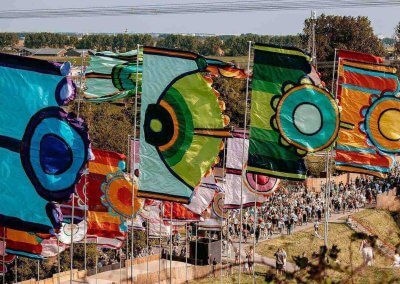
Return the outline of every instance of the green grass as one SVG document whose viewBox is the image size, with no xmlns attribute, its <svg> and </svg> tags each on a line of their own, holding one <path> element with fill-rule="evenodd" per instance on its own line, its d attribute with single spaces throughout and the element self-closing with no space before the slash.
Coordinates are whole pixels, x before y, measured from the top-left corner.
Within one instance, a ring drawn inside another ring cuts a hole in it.
<svg viewBox="0 0 400 284">
<path fill-rule="evenodd" d="M 264 256 L 272 257 L 278 248 L 282 246 L 288 255 L 288 261 L 293 262 L 293 257 L 303 254 L 304 251 L 310 259 L 313 252 L 319 252 L 320 246 L 324 245 L 324 241 L 314 236 L 312 228 L 307 230 L 295 233 L 289 236 L 285 236 L 262 243 L 255 249 L 257 253 Z M 328 243 L 329 247 L 335 244 L 340 250 L 339 259 L 340 263 L 348 265 L 353 264 L 355 267 L 362 264 L 362 257 L 359 251 L 360 241 L 359 240 L 352 242 L 351 239 L 353 232 L 347 225 L 331 223 L 329 227 Z M 376 257 L 375 261 L 376 265 L 384 267 L 391 264 L 391 260 L 384 257 L 376 253 Z M 323 228 L 320 227 L 320 235 L 323 236 Z"/>
<path fill-rule="evenodd" d="M 285 236 L 259 244 L 256 248 L 256 252 L 261 255 L 270 257 L 272 258 L 278 247 L 282 247 L 288 253 L 288 262 L 293 262 L 293 257 L 306 253 L 309 259 L 313 252 L 319 252 L 319 248 L 324 244 L 323 240 L 314 236 L 312 228 L 289 236 Z M 359 248 L 361 240 L 352 241 L 352 236 L 354 232 L 345 224 L 330 223 L 329 228 L 328 244 L 330 248 L 334 243 L 340 250 L 338 260 L 340 265 L 348 268 L 355 271 L 362 263 L 362 257 Z M 374 262 L 374 267 L 369 267 L 355 273 L 354 283 L 383 283 L 392 277 L 400 277 L 400 273 L 394 272 L 391 266 L 393 260 L 380 254 L 375 249 Z M 344 279 L 349 276 L 347 274 L 331 271 L 328 274 L 336 280 Z M 320 228 L 319 234 L 323 237 L 323 228 Z M 367 282 L 372 280 L 374 282 Z"/>
<path fill-rule="evenodd" d="M 354 214 L 354 216 L 360 223 L 368 228 L 372 228 L 373 232 L 378 238 L 386 243 L 396 246 L 400 243 L 400 228 L 392 217 L 390 212 L 383 210 L 367 209 Z"/>
</svg>

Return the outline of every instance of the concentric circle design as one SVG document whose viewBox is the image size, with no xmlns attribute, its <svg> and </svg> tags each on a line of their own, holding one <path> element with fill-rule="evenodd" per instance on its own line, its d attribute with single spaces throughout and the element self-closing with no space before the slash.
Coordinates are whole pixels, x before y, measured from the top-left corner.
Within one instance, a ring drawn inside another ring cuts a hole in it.
<svg viewBox="0 0 400 284">
<path fill-rule="evenodd" d="M 269 195 L 276 191 L 279 185 L 280 181 L 280 180 L 276 178 L 258 174 L 247 172 L 245 172 L 244 185 L 252 192 L 262 195 Z"/>
<path fill-rule="evenodd" d="M 57 235 L 57 237 L 61 243 L 67 244 L 71 244 L 71 234 L 73 242 L 77 242 L 82 241 L 87 232 L 87 222 L 84 220 L 77 224 L 64 223 L 60 231 Z"/>
<path fill-rule="evenodd" d="M 104 194 L 102 197 L 102 201 L 105 206 L 110 207 L 110 209 L 119 215 L 125 218 L 132 218 L 132 194 L 133 186 L 131 182 L 126 179 L 123 173 L 116 173 L 115 175 L 111 175 L 108 177 L 106 182 L 102 184 L 102 190 Z M 135 214 L 140 208 L 140 203 L 137 198 L 134 199 Z M 135 184 L 135 197 L 137 193 L 137 187 Z"/>
<path fill-rule="evenodd" d="M 313 152 L 321 150 L 330 146 L 336 138 L 339 130 L 339 112 L 337 104 L 331 95 L 325 91 L 313 85 L 301 85 L 291 89 L 282 96 L 277 106 L 276 120 L 279 131 L 283 138 L 290 144 L 301 150 L 309 152 Z"/>
<path fill-rule="evenodd" d="M 37 191 L 42 197 L 50 201 L 54 201 L 63 200 L 69 197 L 81 175 L 82 170 L 87 161 L 89 145 L 88 137 L 85 126 L 79 121 L 69 118 L 67 114 L 62 109 L 55 107 L 50 107 L 41 110 L 33 116 L 27 126 L 22 140 L 21 151 L 21 160 L 26 173 Z"/>
<path fill-rule="evenodd" d="M 305 103 L 297 106 L 293 112 L 293 116 L 294 124 L 298 131 L 307 135 L 313 135 L 317 133 L 321 129 L 322 125 L 322 115 L 317 106 L 309 103 Z"/>
<path fill-rule="evenodd" d="M 382 151 L 390 153 L 400 153 L 400 125 L 399 121 L 400 117 L 400 99 L 392 96 L 384 96 L 373 103 L 368 109 L 365 118 L 365 130 L 368 137 L 375 146 Z"/>
<path fill-rule="evenodd" d="M 219 218 L 225 219 L 227 216 L 227 211 L 224 207 L 225 194 L 221 192 L 217 194 L 214 197 L 212 205 L 213 211 Z"/>
</svg>

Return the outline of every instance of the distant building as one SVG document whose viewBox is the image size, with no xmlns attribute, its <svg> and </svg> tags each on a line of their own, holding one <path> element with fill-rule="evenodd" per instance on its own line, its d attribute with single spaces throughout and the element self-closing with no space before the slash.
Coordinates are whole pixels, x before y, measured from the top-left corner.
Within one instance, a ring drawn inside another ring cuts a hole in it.
<svg viewBox="0 0 400 284">
<path fill-rule="evenodd" d="M 64 55 L 66 57 L 78 57 L 82 56 L 82 52 L 84 56 L 88 56 L 90 53 L 94 53 L 94 51 L 93 50 L 85 49 L 70 49 L 66 51 Z"/>
<path fill-rule="evenodd" d="M 68 52 L 64 49 L 48 48 L 33 49 L 27 48 L 20 48 L 19 51 L 19 55 L 24 56 L 38 56 L 57 57 L 63 57 L 66 52 Z"/>
</svg>

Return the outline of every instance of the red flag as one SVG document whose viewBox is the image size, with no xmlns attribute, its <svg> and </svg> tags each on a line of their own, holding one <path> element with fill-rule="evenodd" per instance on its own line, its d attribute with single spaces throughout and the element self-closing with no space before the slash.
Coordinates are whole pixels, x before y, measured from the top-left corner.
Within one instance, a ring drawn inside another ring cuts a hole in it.
<svg viewBox="0 0 400 284">
<path fill-rule="evenodd" d="M 338 58 L 343 59 L 347 59 L 356 61 L 360 61 L 370 63 L 382 63 L 384 62 L 384 58 L 370 54 L 353 51 L 345 50 L 338 50 Z"/>
</svg>

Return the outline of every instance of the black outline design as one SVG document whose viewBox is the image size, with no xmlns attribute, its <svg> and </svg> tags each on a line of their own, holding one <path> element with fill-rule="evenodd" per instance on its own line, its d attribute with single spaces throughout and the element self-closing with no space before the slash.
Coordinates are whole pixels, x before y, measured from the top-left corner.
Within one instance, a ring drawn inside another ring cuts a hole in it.
<svg viewBox="0 0 400 284">
<path fill-rule="evenodd" d="M 48 107 L 38 111 L 37 113 L 33 115 L 27 125 L 22 141 L 20 156 L 21 162 L 26 173 L 37 193 L 46 200 L 51 201 L 63 201 L 69 198 L 74 191 L 75 184 L 79 181 L 82 171 L 86 164 L 88 157 L 89 142 L 87 134 L 84 129 L 79 128 L 76 122 L 70 120 L 67 113 L 58 107 Z M 83 151 L 84 156 L 82 164 L 76 174 L 76 178 L 72 184 L 65 188 L 57 191 L 48 191 L 41 183 L 36 175 L 34 170 L 30 161 L 30 154 L 31 140 L 36 129 L 36 128 L 43 120 L 50 118 L 56 118 L 67 123 L 70 127 L 74 129 L 80 137 L 85 148 Z"/>
</svg>

